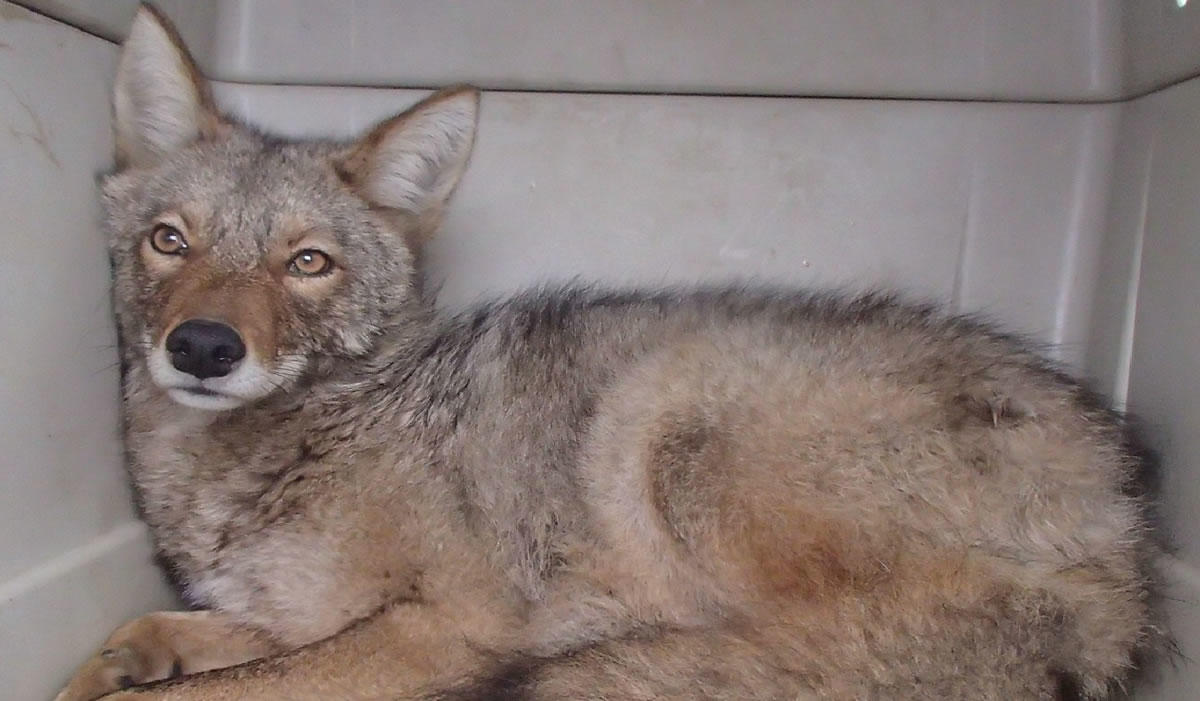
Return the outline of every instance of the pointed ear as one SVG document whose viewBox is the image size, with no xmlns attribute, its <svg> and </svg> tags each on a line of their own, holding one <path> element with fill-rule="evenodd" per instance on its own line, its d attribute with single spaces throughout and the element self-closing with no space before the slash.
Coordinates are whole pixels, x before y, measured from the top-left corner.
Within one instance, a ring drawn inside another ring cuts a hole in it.
<svg viewBox="0 0 1200 701">
<path fill-rule="evenodd" d="M 155 164 L 168 154 L 201 138 L 216 136 L 220 132 L 223 122 L 213 103 L 209 86 L 170 21 L 152 6 L 144 4 L 137 11 L 128 37 L 122 46 L 114 88 L 114 120 L 118 166 L 147 166 Z"/>
<path fill-rule="evenodd" d="M 401 114 L 384 121 L 372 129 L 345 153 L 337 165 L 343 178 L 373 205 L 415 216 L 418 230 L 414 244 L 423 243 L 422 239 L 431 235 L 438 224 L 445 206 L 466 167 L 474 143 L 480 95 L 476 87 L 460 86 L 439 91 Z"/>
</svg>

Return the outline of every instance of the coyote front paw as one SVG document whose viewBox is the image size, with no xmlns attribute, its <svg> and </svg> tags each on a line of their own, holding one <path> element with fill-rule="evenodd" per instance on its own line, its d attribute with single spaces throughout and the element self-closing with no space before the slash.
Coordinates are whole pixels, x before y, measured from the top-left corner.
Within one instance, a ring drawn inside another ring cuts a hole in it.
<svg viewBox="0 0 1200 701">
<path fill-rule="evenodd" d="M 169 661 L 165 664 L 156 658 L 164 656 L 137 649 L 135 640 L 108 646 L 85 662 L 68 684 L 56 697 L 54 701 L 92 701 L 112 692 L 128 688 L 133 686 L 179 675 L 180 671 L 178 661 Z"/>
<path fill-rule="evenodd" d="M 238 664 L 279 652 L 279 648 L 266 635 L 240 626 L 224 615 L 213 611 L 164 611 L 144 615 L 118 628 L 107 640 L 103 649 L 83 665 L 55 701 L 90 701 L 133 686 Z M 137 698 L 149 698 L 139 691 Z M 114 699 L 126 696 L 119 693 Z"/>
<path fill-rule="evenodd" d="M 145 615 L 133 620 L 118 628 L 106 641 L 102 649 L 82 665 L 55 701 L 92 701 L 110 693 L 134 686 L 181 675 L 182 665 L 173 643 L 181 623 L 197 619 L 206 620 L 211 615 L 206 612 L 159 612 Z"/>
</svg>

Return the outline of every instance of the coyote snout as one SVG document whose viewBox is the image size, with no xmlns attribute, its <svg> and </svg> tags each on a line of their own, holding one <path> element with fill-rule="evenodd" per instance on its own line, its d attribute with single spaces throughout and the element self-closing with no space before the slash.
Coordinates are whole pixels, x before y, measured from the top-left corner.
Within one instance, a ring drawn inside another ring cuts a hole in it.
<svg viewBox="0 0 1200 701">
<path fill-rule="evenodd" d="M 273 297 L 269 283 L 252 281 L 252 276 L 214 273 L 198 260 L 194 269 L 180 271 L 173 278 L 162 282 L 165 301 L 161 315 L 145 335 L 149 371 L 153 381 L 175 401 L 190 407 L 211 410 L 231 409 L 261 398 L 275 390 L 286 387 L 299 376 L 307 364 L 302 354 L 286 352 L 279 344 L 277 311 L 279 305 Z"/>
<path fill-rule="evenodd" d="M 231 409 L 261 398 L 274 391 L 285 387 L 301 374 L 307 364 L 303 356 L 296 354 L 278 354 L 271 351 L 269 343 L 255 343 L 255 335 L 239 324 L 196 315 L 170 326 L 159 341 L 149 350 L 148 367 L 153 381 L 175 401 L 189 407 L 212 410 Z"/>
<path fill-rule="evenodd" d="M 301 372 L 305 364 L 301 357 L 289 355 L 274 359 L 269 365 L 258 358 L 237 329 L 226 323 L 200 318 L 191 318 L 177 325 L 149 352 L 148 365 L 153 381 L 175 401 L 189 407 L 212 410 L 232 409 L 262 397 L 287 384 Z"/>
<path fill-rule="evenodd" d="M 281 306 L 269 273 L 259 270 L 233 271 L 214 246 L 202 251 L 196 243 L 197 249 L 186 248 L 187 258 L 173 253 L 174 260 L 165 258 L 153 244 L 143 254 L 149 266 L 166 264 L 172 267 L 158 274 L 161 308 L 147 320 L 143 341 L 151 377 L 175 401 L 190 407 L 211 410 L 231 409 L 261 398 L 275 390 L 288 386 L 307 365 L 299 353 L 289 353 L 280 345 Z M 182 232 L 174 234 L 182 240 Z"/>
<path fill-rule="evenodd" d="M 226 324 L 200 319 L 190 319 L 176 327 L 166 338 L 165 348 L 175 369 L 193 376 L 202 381 L 214 377 L 223 377 L 229 374 L 246 355 L 246 347 L 237 331 Z"/>
</svg>

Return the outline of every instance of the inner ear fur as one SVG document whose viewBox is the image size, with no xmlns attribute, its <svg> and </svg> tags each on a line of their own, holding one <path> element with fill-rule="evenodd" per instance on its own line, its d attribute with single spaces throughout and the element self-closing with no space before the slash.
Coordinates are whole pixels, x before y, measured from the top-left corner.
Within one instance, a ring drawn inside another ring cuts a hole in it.
<svg viewBox="0 0 1200 701">
<path fill-rule="evenodd" d="M 418 250 L 436 231 L 449 200 L 459 182 L 469 160 L 475 138 L 480 96 L 479 90 L 470 86 L 456 86 L 439 91 L 400 114 L 384 120 L 369 130 L 337 159 L 335 165 L 341 177 L 369 203 L 403 225 L 410 244 Z"/>
<path fill-rule="evenodd" d="M 219 112 L 212 97 L 211 88 L 170 20 L 155 7 L 145 3 L 138 8 L 128 37 L 122 46 L 115 79 L 113 100 L 117 166 L 152 166 L 171 153 L 199 139 L 216 138 L 228 132 L 230 125 Z"/>
</svg>

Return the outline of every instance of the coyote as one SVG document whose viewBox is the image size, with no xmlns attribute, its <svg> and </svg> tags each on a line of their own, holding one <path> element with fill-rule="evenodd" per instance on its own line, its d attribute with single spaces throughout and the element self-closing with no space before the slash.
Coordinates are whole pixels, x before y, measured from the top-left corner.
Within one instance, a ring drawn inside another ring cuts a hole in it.
<svg viewBox="0 0 1200 701">
<path fill-rule="evenodd" d="M 840 295 L 751 286 L 616 292 L 578 285 L 539 289 L 450 315 L 437 312 L 419 284 L 421 248 L 435 232 L 472 150 L 480 96 L 472 87 L 444 89 L 351 141 L 283 140 L 224 115 L 171 24 L 152 7 L 141 8 L 122 50 L 115 83 L 116 170 L 102 182 L 114 270 L 114 307 L 122 341 L 126 432 L 131 480 L 158 550 L 193 611 L 151 613 L 119 628 L 61 692 L 58 699 L 281 699 L 1093 699 L 1120 693 L 1156 628 L 1150 603 L 1152 536 L 1135 480 L 1140 464 L 1121 418 L 1025 344 L 977 321 L 898 301 L 888 294 Z"/>
</svg>

